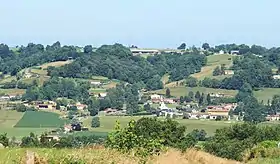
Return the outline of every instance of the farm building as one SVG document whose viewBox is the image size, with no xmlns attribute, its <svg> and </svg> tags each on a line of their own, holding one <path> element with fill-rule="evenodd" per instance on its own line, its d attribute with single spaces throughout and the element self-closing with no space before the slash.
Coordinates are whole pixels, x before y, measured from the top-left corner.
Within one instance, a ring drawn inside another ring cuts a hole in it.
<svg viewBox="0 0 280 164">
<path fill-rule="evenodd" d="M 280 79 L 280 75 L 273 75 L 273 79 Z"/>
<path fill-rule="evenodd" d="M 224 73 L 226 75 L 234 75 L 234 71 L 232 70 L 225 70 Z"/>
</svg>

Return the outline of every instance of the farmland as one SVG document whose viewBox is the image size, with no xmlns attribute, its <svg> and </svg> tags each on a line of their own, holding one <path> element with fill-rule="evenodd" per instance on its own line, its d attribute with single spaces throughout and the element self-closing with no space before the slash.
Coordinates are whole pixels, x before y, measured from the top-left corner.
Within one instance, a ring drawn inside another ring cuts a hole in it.
<svg viewBox="0 0 280 164">
<path fill-rule="evenodd" d="M 25 93 L 25 89 L 0 89 L 0 94 L 16 95 L 21 95 Z"/>
<path fill-rule="evenodd" d="M 20 138 L 29 135 L 30 132 L 32 132 L 36 134 L 40 134 L 44 132 L 50 130 L 47 128 L 16 128 L 14 127 L 24 114 L 19 112 L 13 111 L 0 110 L 0 134 L 7 133 L 8 136 L 11 137 L 15 136 L 13 137 Z"/>
<path fill-rule="evenodd" d="M 198 79 L 198 80 L 202 80 L 206 77 L 213 78 L 222 79 L 226 77 L 229 77 L 229 75 L 213 76 L 212 74 L 215 67 L 220 66 L 223 64 L 228 68 L 232 65 L 233 59 L 233 55 L 225 54 L 219 54 L 215 55 L 212 55 L 207 57 L 207 65 L 204 67 L 202 67 L 201 72 L 193 74 L 192 76 Z"/>
<path fill-rule="evenodd" d="M 49 112 L 45 112 L 39 111 L 41 112 L 35 111 L 27 111 L 15 126 L 16 127 L 18 127 L 23 128 L 21 127 L 28 128 L 57 128 L 64 125 L 67 121 L 67 120 L 60 119 L 58 114 Z"/>
<path fill-rule="evenodd" d="M 219 121 L 199 120 L 194 120 L 179 119 L 175 120 L 177 121 L 182 125 L 186 126 L 187 128 L 187 132 L 190 132 L 195 129 L 204 129 L 207 133 L 209 135 L 213 135 L 216 130 L 217 129 L 225 127 L 227 127 L 233 124 L 234 122 L 223 121 Z M 119 121 L 122 127 L 126 126 L 130 120 L 137 120 L 143 117 L 132 116 L 134 117 L 124 116 L 101 116 L 100 118 L 101 126 L 98 128 L 90 129 L 94 132 L 111 132 L 114 128 L 116 121 Z M 91 123 L 91 118 L 90 118 L 86 120 L 85 119 L 84 125 L 88 127 L 90 127 Z"/>
</svg>

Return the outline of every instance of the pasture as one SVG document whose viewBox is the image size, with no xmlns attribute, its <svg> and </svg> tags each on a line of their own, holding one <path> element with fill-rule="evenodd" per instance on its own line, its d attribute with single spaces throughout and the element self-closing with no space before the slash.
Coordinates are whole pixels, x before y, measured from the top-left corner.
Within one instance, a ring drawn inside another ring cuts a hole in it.
<svg viewBox="0 0 280 164">
<path fill-rule="evenodd" d="M 228 69 L 233 63 L 233 55 L 225 54 L 216 54 L 218 55 L 213 55 L 207 56 L 207 65 L 204 67 L 202 67 L 201 72 L 193 74 L 192 76 L 198 79 L 198 80 L 202 80 L 206 77 L 213 78 L 222 79 L 226 77 L 230 77 L 230 75 L 213 76 L 212 74 L 214 70 L 217 66 L 221 66 L 223 63 Z"/>
<path fill-rule="evenodd" d="M 195 129 L 204 129 L 207 133 L 209 136 L 213 135 L 216 130 L 217 129 L 225 127 L 227 127 L 233 124 L 235 122 L 223 121 L 197 120 L 177 119 L 176 119 L 180 124 L 186 126 L 187 128 L 187 132 L 190 132 Z M 101 116 L 100 119 L 101 126 L 98 128 L 91 128 L 90 130 L 94 132 L 110 132 L 113 130 L 117 120 L 118 121 L 119 121 L 122 127 L 126 126 L 130 120 L 138 120 L 143 117 L 139 116 L 132 116 L 134 117 L 128 116 Z M 91 127 L 91 123 L 92 117 L 89 117 L 88 119 L 84 121 L 84 125 L 88 127 Z"/>
<path fill-rule="evenodd" d="M 21 119 L 19 120 L 15 126 L 15 127 L 26 128 L 57 128 L 63 126 L 66 122 L 67 124 L 67 120 L 61 119 L 59 118 L 59 114 L 54 113 L 50 112 L 38 111 L 27 111 L 29 112 L 25 112 L 25 113 Z"/>
<path fill-rule="evenodd" d="M 42 64 L 41 66 L 38 66 L 42 68 L 42 69 L 46 69 L 51 66 L 55 67 L 59 67 L 63 66 L 67 64 L 69 64 L 73 62 L 73 60 L 69 60 L 65 61 L 59 61 Z"/>
<path fill-rule="evenodd" d="M 40 134 L 51 129 L 46 128 L 16 128 L 14 127 L 24 114 L 25 113 L 22 113 L 14 111 L 0 110 L 0 134 L 7 133 L 8 136 L 11 137 L 21 138 L 22 137 L 27 136 L 32 132 L 39 135 Z"/>
<path fill-rule="evenodd" d="M 25 89 L 0 89 L 0 94 L 15 95 L 16 96 L 17 95 L 21 95 L 25 93 Z"/>
<path fill-rule="evenodd" d="M 202 93 L 208 94 L 209 93 L 222 93 L 227 95 L 234 96 L 236 95 L 238 91 L 234 90 L 218 89 L 209 88 L 203 87 L 196 87 L 190 88 L 192 87 L 184 87 L 182 86 L 178 87 L 169 87 L 171 95 L 179 98 L 181 96 L 187 96 L 190 91 L 194 92 L 194 93 L 198 91 Z M 162 90 L 152 91 L 151 92 L 151 93 L 164 94 L 165 94 L 166 90 L 167 89 L 160 89 Z"/>
</svg>

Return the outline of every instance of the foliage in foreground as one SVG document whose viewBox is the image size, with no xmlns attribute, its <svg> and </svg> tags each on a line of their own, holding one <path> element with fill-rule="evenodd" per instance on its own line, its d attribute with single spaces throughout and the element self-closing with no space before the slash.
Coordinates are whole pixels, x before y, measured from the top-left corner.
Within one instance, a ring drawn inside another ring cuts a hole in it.
<svg viewBox="0 0 280 164">
<path fill-rule="evenodd" d="M 136 122 L 133 120 L 129 122 L 128 126 L 124 128 L 120 128 L 119 122 L 117 122 L 114 132 L 109 135 L 105 145 L 110 148 L 116 149 L 123 152 L 128 152 L 135 149 L 137 155 L 144 157 L 154 154 L 158 154 L 161 151 L 166 147 L 172 147 L 177 148 L 181 150 L 185 150 L 190 147 L 192 147 L 198 142 L 192 135 L 185 135 L 186 129 L 184 126 L 180 126 L 178 122 L 169 119 L 162 121 L 155 118 L 142 118 Z"/>
<path fill-rule="evenodd" d="M 256 145 L 261 142 L 268 140 L 280 140 L 280 127 L 276 126 L 260 126 L 246 123 L 244 124 L 236 124 L 228 128 L 218 129 L 213 137 L 209 141 L 205 142 L 204 147 L 205 151 L 220 157 L 237 160 L 242 161 L 246 155 L 245 151 L 250 150 Z"/>
</svg>

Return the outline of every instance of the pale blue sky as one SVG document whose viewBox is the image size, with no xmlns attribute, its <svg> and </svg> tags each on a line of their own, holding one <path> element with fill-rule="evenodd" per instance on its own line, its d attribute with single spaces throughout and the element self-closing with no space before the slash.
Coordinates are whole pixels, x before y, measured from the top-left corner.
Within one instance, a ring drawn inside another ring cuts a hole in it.
<svg viewBox="0 0 280 164">
<path fill-rule="evenodd" d="M 269 47 L 274 46 L 280 46 L 280 0 L 136 0 L 43 0 L 0 0 L 0 41 L 12 46 L 17 45 L 25 45 L 30 42 L 46 44 L 50 44 L 58 40 L 63 44 L 68 44 L 83 45 L 90 44 L 97 46 L 104 44 L 111 44 L 117 42 L 127 45 L 134 44 L 140 47 L 171 48 L 177 47 L 182 42 L 186 42 L 188 46 L 196 45 L 200 45 L 204 42 L 209 42 L 211 45 L 225 43 L 232 43 L 261 44 Z"/>
</svg>

